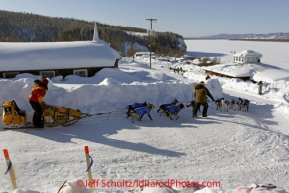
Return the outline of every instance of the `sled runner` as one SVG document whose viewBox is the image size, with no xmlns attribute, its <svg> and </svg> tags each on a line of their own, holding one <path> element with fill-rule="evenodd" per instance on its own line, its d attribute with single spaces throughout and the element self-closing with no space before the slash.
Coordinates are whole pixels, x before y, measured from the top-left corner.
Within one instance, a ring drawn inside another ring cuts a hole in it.
<svg viewBox="0 0 289 193">
<path fill-rule="evenodd" d="M 27 129 L 31 130 L 29 129 L 34 130 L 40 130 L 44 129 L 51 128 L 59 126 L 62 126 L 58 124 L 52 125 L 54 124 L 44 125 L 44 127 L 39 128 L 34 126 L 34 124 L 30 122 L 27 122 L 26 124 L 20 127 L 14 127 L 10 125 L 9 127 L 5 127 L 2 129 L 7 130 L 23 130 Z"/>
<path fill-rule="evenodd" d="M 44 124 L 45 127 L 53 127 L 61 125 L 61 126 L 65 126 L 70 125 L 76 122 L 80 119 L 84 117 L 82 112 L 80 110 L 71 108 L 59 107 L 51 105 L 44 103 L 42 106 L 43 110 Z M 6 129 L 11 129 L 30 128 L 34 128 L 34 125 L 31 123 L 27 123 L 27 116 L 26 111 L 22 110 L 19 108 L 14 100 L 10 101 L 7 101 L 3 103 L 3 107 L 2 122 L 5 130 Z"/>
</svg>

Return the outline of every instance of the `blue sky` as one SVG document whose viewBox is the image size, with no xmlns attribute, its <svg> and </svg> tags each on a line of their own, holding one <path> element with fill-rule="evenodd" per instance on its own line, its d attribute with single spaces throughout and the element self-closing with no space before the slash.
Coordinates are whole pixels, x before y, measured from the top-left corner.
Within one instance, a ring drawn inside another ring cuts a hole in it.
<svg viewBox="0 0 289 193">
<path fill-rule="evenodd" d="M 289 32 L 289 0 L 0 0 L 0 10 L 31 13 L 54 17 L 63 17 L 94 21 L 111 25 L 127 26 L 145 28 L 150 28 L 150 22 L 145 19 L 150 18 L 154 18 L 158 21 L 152 25 L 156 31 L 169 31 L 180 34 L 185 37 L 197 36 L 214 35 L 222 33 L 234 34 L 255 33 Z"/>
</svg>

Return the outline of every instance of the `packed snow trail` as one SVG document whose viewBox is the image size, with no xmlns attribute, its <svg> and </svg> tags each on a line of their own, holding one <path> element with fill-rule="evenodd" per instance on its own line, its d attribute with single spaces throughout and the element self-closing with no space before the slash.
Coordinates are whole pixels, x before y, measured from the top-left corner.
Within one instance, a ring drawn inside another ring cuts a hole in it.
<svg viewBox="0 0 289 193">
<path fill-rule="evenodd" d="M 235 90 L 223 88 L 224 93 L 231 93 L 226 95 L 228 99 L 235 98 L 235 99 L 240 97 L 241 98 L 249 99 L 252 104 L 258 105 L 256 110 L 251 108 L 252 105 L 249 107 L 250 117 L 253 118 L 269 130 L 279 132 L 284 135 L 287 136 L 289 135 L 288 123 L 289 115 L 288 113 L 283 111 L 283 106 L 288 107 L 288 105 L 286 101 L 282 100 L 279 99 L 281 98 L 274 98 L 270 99 L 259 95 L 250 93 L 246 93 Z"/>
<path fill-rule="evenodd" d="M 153 122 L 145 115 L 141 122 L 131 123 L 131 118 L 125 119 L 125 114 L 112 114 L 107 121 L 103 121 L 108 115 L 102 115 L 81 120 L 76 124 L 69 127 L 61 128 L 61 127 L 38 131 L 33 130 L 19 131 L 1 131 L 1 146 L 9 147 L 14 164 L 24 170 L 24 174 L 18 181 L 19 189 L 48 190 L 52 187 L 56 187 L 64 181 L 85 176 L 84 172 L 86 167 L 82 147 L 88 144 L 95 162 L 92 168 L 94 178 L 99 178 L 119 180 L 126 179 L 132 180 L 137 179 L 164 180 L 173 179 L 199 181 L 220 181 L 223 188 L 232 188 L 257 182 L 267 182 L 288 189 L 288 178 L 287 167 L 289 163 L 288 137 L 280 133 L 269 130 L 267 125 L 261 123 L 258 119 L 264 119 L 256 113 L 260 110 L 269 112 L 268 116 L 272 116 L 270 112 L 272 105 L 257 105 L 253 103 L 250 108 L 250 112 L 231 111 L 228 113 L 216 111 L 213 105 L 209 108 L 209 117 L 205 119 L 199 118 L 194 120 L 191 116 L 191 109 L 187 108 L 181 111 L 179 120 L 170 120 L 164 116 L 160 116 L 154 111 L 152 112 Z M 1 178 L 1 188 L 6 190 L 10 189 L 10 183 L 4 183 Z M 46 181 L 39 184 L 39 180 Z"/>
</svg>

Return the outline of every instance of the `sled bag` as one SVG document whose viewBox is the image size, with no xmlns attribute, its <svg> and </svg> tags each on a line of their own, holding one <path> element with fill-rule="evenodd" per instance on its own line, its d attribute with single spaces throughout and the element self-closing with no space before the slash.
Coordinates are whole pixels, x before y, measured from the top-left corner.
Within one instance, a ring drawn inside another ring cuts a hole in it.
<svg viewBox="0 0 289 193">
<path fill-rule="evenodd" d="M 13 100 L 11 101 L 7 101 L 3 103 L 2 108 L 3 106 L 2 122 L 4 126 L 9 126 L 14 125 L 16 126 L 25 125 L 27 117 L 26 112 L 26 111 L 19 109 L 15 101 Z"/>
<path fill-rule="evenodd" d="M 44 123 L 45 124 L 59 124 L 61 125 L 70 123 L 80 119 L 82 115 L 81 111 L 77 109 L 61 107 L 45 104 L 43 107 Z"/>
</svg>

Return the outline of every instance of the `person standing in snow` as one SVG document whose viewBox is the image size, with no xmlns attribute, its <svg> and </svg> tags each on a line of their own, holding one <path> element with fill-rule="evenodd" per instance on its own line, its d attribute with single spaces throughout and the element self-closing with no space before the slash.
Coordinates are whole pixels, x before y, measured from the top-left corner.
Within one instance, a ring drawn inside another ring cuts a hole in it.
<svg viewBox="0 0 289 193">
<path fill-rule="evenodd" d="M 42 107 L 43 103 L 43 99 L 48 89 L 48 82 L 49 82 L 46 78 L 42 78 L 42 80 L 35 80 L 34 83 L 35 84 L 33 88 L 32 89 L 31 93 L 28 97 L 29 102 L 34 111 L 33 120 L 34 127 L 38 128 L 42 128 L 44 127 L 43 118 L 43 112 Z"/>
<path fill-rule="evenodd" d="M 259 81 L 257 85 L 258 85 L 258 94 L 261 95 L 262 95 L 262 90 L 263 82 L 261 81 Z"/>
<path fill-rule="evenodd" d="M 194 109 L 193 112 L 193 117 L 197 117 L 197 112 L 201 105 L 205 108 L 203 108 L 202 117 L 207 117 L 208 104 L 207 100 L 207 96 L 208 96 L 213 100 L 211 101 L 215 101 L 213 97 L 209 91 L 205 86 L 205 84 L 202 80 L 200 83 L 194 85 L 194 95 L 196 104 Z"/>
</svg>

